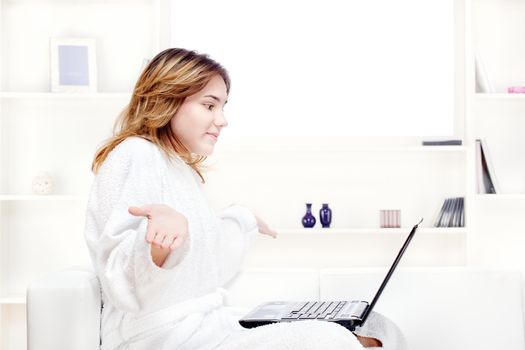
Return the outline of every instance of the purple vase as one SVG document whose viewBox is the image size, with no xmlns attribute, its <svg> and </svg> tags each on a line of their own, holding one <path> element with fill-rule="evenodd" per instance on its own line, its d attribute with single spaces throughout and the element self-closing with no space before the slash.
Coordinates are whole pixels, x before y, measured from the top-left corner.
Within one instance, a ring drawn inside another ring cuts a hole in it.
<svg viewBox="0 0 525 350">
<path fill-rule="evenodd" d="M 302 223 L 305 228 L 311 228 L 315 226 L 316 220 L 314 216 L 312 215 L 311 208 L 312 204 L 310 203 L 306 203 L 307 211 L 305 215 L 304 215 L 302 219 Z"/>
<path fill-rule="evenodd" d="M 329 228 L 332 218 L 332 212 L 330 208 L 329 209 L 328 204 L 322 204 L 322 207 L 319 212 L 320 221 L 322 225 L 323 228 Z"/>
</svg>

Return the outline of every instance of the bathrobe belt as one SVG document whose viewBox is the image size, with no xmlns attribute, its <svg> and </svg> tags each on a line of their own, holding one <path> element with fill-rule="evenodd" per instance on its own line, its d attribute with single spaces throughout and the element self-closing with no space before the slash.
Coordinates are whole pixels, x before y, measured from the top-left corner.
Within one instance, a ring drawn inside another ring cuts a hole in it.
<svg viewBox="0 0 525 350">
<path fill-rule="evenodd" d="M 123 318 L 119 327 L 109 332 L 104 338 L 101 347 L 102 350 L 107 350 L 114 349 L 123 343 L 132 342 L 135 337 L 167 327 L 171 327 L 191 314 L 195 318 L 198 314 L 200 319 L 208 312 L 223 305 L 227 292 L 224 288 L 217 288 L 216 291 L 197 298 L 193 298 L 173 305 L 146 315 L 137 317 L 132 314 L 126 313 Z"/>
</svg>

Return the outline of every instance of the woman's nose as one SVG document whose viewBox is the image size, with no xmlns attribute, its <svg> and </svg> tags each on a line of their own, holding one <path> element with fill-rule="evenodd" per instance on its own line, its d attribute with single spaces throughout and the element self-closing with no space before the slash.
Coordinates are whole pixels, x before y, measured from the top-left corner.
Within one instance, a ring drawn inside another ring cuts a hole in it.
<svg viewBox="0 0 525 350">
<path fill-rule="evenodd" d="M 216 121 L 216 125 L 219 126 L 224 127 L 228 126 L 228 123 L 226 118 L 223 112 L 221 112 L 217 118 Z"/>
</svg>

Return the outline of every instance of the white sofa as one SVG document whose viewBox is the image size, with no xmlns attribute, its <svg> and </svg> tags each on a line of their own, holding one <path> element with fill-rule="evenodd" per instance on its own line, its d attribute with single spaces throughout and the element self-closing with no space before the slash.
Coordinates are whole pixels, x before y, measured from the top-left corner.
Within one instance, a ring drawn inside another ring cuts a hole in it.
<svg viewBox="0 0 525 350">
<path fill-rule="evenodd" d="M 396 322 L 404 333 L 412 350 L 500 349 L 511 350 L 525 349 L 522 279 L 520 272 L 505 270 L 486 270 L 463 268 L 399 268 L 390 281 L 375 309 Z M 89 268 L 74 268 L 49 274 L 29 286 L 27 295 L 28 350 L 99 350 L 100 298 L 100 288 L 97 278 Z M 230 304 L 250 308 L 264 301 L 275 300 L 317 300 L 360 299 L 370 301 L 377 290 L 387 270 L 382 268 L 366 269 L 257 269 L 245 270 L 228 286 Z"/>
</svg>

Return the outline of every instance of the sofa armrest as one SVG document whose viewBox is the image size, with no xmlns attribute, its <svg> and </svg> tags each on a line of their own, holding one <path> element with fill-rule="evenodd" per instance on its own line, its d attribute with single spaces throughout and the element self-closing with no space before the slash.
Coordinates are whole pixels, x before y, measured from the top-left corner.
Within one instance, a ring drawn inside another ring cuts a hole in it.
<svg viewBox="0 0 525 350">
<path fill-rule="evenodd" d="M 101 290 L 99 282 L 93 270 L 87 267 L 77 267 L 51 273 L 31 283 L 27 290 L 27 340 L 28 350 L 98 350 L 100 345 Z"/>
</svg>

